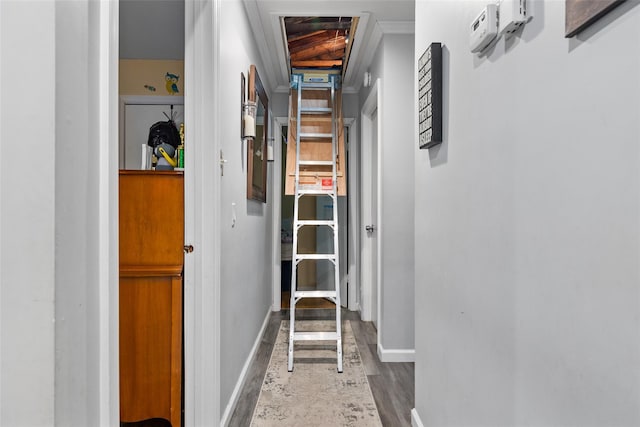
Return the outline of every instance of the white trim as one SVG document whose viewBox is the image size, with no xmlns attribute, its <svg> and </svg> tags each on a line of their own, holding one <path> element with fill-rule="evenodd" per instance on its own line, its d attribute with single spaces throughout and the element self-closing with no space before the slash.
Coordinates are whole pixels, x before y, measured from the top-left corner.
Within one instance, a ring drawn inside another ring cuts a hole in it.
<svg viewBox="0 0 640 427">
<path fill-rule="evenodd" d="M 217 158 L 220 144 L 220 101 L 218 96 L 220 81 L 220 9 L 222 0 L 185 0 L 185 122 L 186 140 L 185 161 L 185 181 L 193 183 L 192 189 L 186 188 L 185 210 L 193 208 L 192 216 L 185 224 L 186 238 L 193 242 L 194 252 L 185 261 L 185 269 L 192 263 L 192 275 L 185 270 L 184 308 L 184 426 L 191 427 L 206 425 L 218 425 L 220 418 L 220 240 L 220 178 L 217 168 L 211 168 L 210 159 Z M 187 224 L 193 222 L 193 230 Z"/>
<path fill-rule="evenodd" d="M 288 126 L 288 117 L 275 117 L 273 121 L 273 152 L 274 158 L 272 172 L 273 181 L 271 194 L 273 195 L 272 204 L 272 215 L 273 219 L 272 224 L 273 239 L 272 250 L 272 263 L 273 267 L 272 280 L 272 311 L 281 311 L 281 279 L 282 275 L 281 266 L 281 227 L 282 173 L 282 155 L 280 139 L 283 126 Z"/>
<path fill-rule="evenodd" d="M 359 303 L 360 299 L 359 291 L 360 287 L 360 249 L 359 232 L 360 228 L 359 193 L 359 178 L 360 170 L 359 166 L 360 148 L 360 143 L 358 139 L 358 121 L 354 118 L 346 118 L 343 123 L 348 126 L 349 132 L 348 179 L 349 183 L 348 210 L 348 248 L 347 253 L 349 254 L 348 273 L 348 295 L 347 308 L 351 311 L 358 311 L 360 307 Z"/>
<path fill-rule="evenodd" d="M 118 73 L 119 51 L 119 3 L 111 1 L 99 3 L 99 26 L 98 33 L 99 43 L 98 110 L 100 147 L 97 160 L 99 171 L 98 197 L 99 209 L 98 227 L 99 239 L 98 247 L 99 255 L 98 259 L 99 327 L 99 412 L 98 421 L 101 426 L 113 426 L 119 424 L 120 415 L 119 388 L 119 267 L 118 263 L 119 245 L 118 235 L 119 231 L 118 218 L 119 214 L 118 201 L 118 152 L 113 148 L 118 146 Z"/>
<path fill-rule="evenodd" d="M 268 38 L 272 39 L 271 34 L 264 29 L 260 14 L 256 0 L 242 0 L 250 23 L 255 42 L 258 46 L 258 50 L 263 64 L 264 69 L 262 74 L 262 80 L 266 83 L 269 88 L 275 88 L 278 80 L 276 76 L 277 70 L 283 71 L 280 63 L 274 64 L 274 60 L 271 54 L 270 44 Z M 284 80 L 288 80 L 286 77 Z"/>
<path fill-rule="evenodd" d="M 424 427 L 424 424 L 423 424 L 419 415 L 415 407 L 411 411 L 411 423 L 412 427 Z"/>
<path fill-rule="evenodd" d="M 121 104 L 134 105 L 158 105 L 167 104 L 180 105 L 184 105 L 184 96 L 164 96 L 142 95 L 122 95 L 118 98 L 120 98 Z"/>
<path fill-rule="evenodd" d="M 270 17 L 273 35 L 276 36 L 275 43 L 279 44 L 281 48 L 277 49 L 277 63 L 280 65 L 276 72 L 283 77 L 283 80 L 288 82 L 290 80 L 289 69 L 290 60 L 288 48 L 286 40 L 286 35 L 284 29 L 284 25 L 283 18 L 288 14 L 276 13 L 271 13 Z M 275 88 L 275 92 L 288 93 L 290 88 L 288 84 L 284 85 L 282 84 Z M 278 34 L 281 37 L 277 37 Z"/>
<path fill-rule="evenodd" d="M 233 391 L 228 404 L 221 418 L 220 425 L 227 426 L 235 409 L 241 391 L 244 386 L 247 379 L 247 375 L 251 366 L 255 360 L 255 356 L 260 345 L 270 318 L 271 312 L 267 311 L 266 315 L 260 330 L 252 347 L 243 367 L 235 387 Z"/>
<path fill-rule="evenodd" d="M 415 362 L 415 349 L 385 349 L 380 342 L 377 347 L 377 353 L 379 358 L 381 362 Z"/>
<path fill-rule="evenodd" d="M 381 290 L 383 274 L 382 267 L 382 260 L 383 234 L 384 227 L 382 205 L 383 207 L 383 188 L 382 149 L 384 142 L 383 124 L 384 122 L 384 107 L 382 79 L 378 78 L 375 83 L 377 94 L 377 139 L 376 150 L 377 148 L 376 165 L 376 189 L 377 193 L 376 198 L 377 207 L 376 218 L 377 222 L 375 232 L 377 233 L 376 266 L 377 270 L 376 275 L 375 292 L 377 292 L 377 340 L 378 346 L 382 347 L 382 335 L 384 320 L 382 316 L 382 307 L 383 303 Z"/>
<path fill-rule="evenodd" d="M 381 31 L 385 34 L 415 34 L 415 21 L 378 21 Z"/>
<path fill-rule="evenodd" d="M 362 87 L 363 81 L 361 77 L 368 69 L 383 37 L 383 33 L 377 22 L 373 22 L 371 33 L 366 39 L 362 48 L 355 41 L 349 61 L 351 67 L 347 66 L 347 70 L 344 81 L 348 83 L 355 82 L 349 86 L 354 88 L 357 94 Z M 359 27 L 368 23 L 361 21 L 357 26 Z"/>
<path fill-rule="evenodd" d="M 380 145 L 381 136 L 380 131 L 380 92 L 381 80 L 377 79 L 362 107 L 361 116 L 362 135 L 360 149 L 362 164 L 361 174 L 367 171 L 366 165 L 371 159 L 371 155 L 367 143 L 371 141 L 372 135 L 372 121 L 371 116 L 376 110 L 378 115 L 378 148 Z M 371 259 L 371 250 L 370 245 L 362 244 L 360 250 L 361 258 L 360 262 L 361 266 L 361 297 L 360 301 L 361 315 L 362 320 L 367 321 L 371 321 L 373 312 L 373 292 L 378 292 L 379 285 L 372 285 L 369 281 L 366 272 L 372 270 Z M 360 208 L 359 213 L 362 219 L 361 226 L 358 230 L 361 243 L 364 235 L 363 230 L 367 209 L 371 209 L 371 188 L 369 182 L 363 177 L 361 183 Z M 375 230 L 378 235 L 378 249 L 380 245 L 378 229 Z M 379 309 L 377 322 L 380 323 L 379 313 Z M 380 306 L 380 300 L 377 305 Z"/>
<path fill-rule="evenodd" d="M 0 375 L 2 372 L 2 366 L 4 366 L 2 362 L 2 342 L 4 338 L 2 334 L 3 329 L 2 326 L 2 317 L 0 314 Z M 2 213 L 3 211 L 2 206 L 3 204 L 2 199 L 5 197 L 0 197 L 0 242 L 2 242 Z M 0 420 L 2 420 L 2 402 L 4 402 L 2 388 L 3 381 L 0 381 Z M 0 244 L 0 280 L 1 282 L 3 277 L 2 274 L 2 244 Z M 2 80 L 2 59 L 3 55 L 0 52 L 0 83 Z M 2 102 L 0 102 L 0 125 L 3 124 L 2 106 Z M 2 139 L 0 139 L 0 148 L 3 152 L 5 148 L 2 143 Z M 3 8 L 0 6 L 0 21 L 1 23 L 3 14 L 2 12 Z M 2 175 L 0 172 L 0 192 L 2 188 Z M 0 28 L 0 47 L 2 44 L 2 31 Z M 0 307 L 2 307 L 2 293 L 0 290 Z"/>
</svg>

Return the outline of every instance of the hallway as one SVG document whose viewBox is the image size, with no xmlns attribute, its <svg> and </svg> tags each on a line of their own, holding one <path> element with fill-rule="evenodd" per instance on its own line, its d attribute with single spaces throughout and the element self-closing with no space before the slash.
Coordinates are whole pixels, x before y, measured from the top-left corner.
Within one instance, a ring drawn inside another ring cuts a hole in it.
<svg viewBox="0 0 640 427">
<path fill-rule="evenodd" d="M 365 322 L 361 321 L 358 313 L 343 309 L 342 314 L 343 319 L 350 321 L 367 376 L 383 425 L 391 427 L 403 427 L 412 425 L 410 412 L 414 405 L 414 363 L 403 362 L 395 363 L 381 363 L 376 353 L 376 331 L 371 322 Z M 247 376 L 246 381 L 240 393 L 235 410 L 229 422 L 228 427 L 244 427 L 249 426 L 253 412 L 270 358 L 279 325 L 282 320 L 288 320 L 288 309 L 271 313 L 268 324 L 253 362 Z M 330 309 L 298 309 L 297 314 L 297 320 L 308 320 L 331 319 L 335 318 L 335 312 Z"/>
</svg>

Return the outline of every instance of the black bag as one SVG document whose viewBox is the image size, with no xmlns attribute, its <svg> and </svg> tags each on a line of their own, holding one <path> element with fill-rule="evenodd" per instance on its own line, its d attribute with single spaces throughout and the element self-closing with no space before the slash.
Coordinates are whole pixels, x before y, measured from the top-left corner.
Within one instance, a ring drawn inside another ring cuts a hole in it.
<svg viewBox="0 0 640 427">
<path fill-rule="evenodd" d="M 161 121 L 154 124 L 150 127 L 148 141 L 148 145 L 154 148 L 164 143 L 172 146 L 175 148 L 179 147 L 181 141 L 179 132 L 175 124 L 172 120 L 167 121 Z"/>
</svg>

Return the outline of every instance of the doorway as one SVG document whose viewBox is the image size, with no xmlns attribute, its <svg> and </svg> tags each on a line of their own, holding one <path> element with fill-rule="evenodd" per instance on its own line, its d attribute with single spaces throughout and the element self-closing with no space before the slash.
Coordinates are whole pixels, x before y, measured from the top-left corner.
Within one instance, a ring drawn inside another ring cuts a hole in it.
<svg viewBox="0 0 640 427">
<path fill-rule="evenodd" d="M 274 193 L 279 195 L 278 200 L 274 202 L 274 210 L 281 215 L 274 215 L 274 230 L 279 230 L 279 240 L 274 239 L 273 251 L 279 255 L 273 257 L 275 265 L 281 267 L 273 269 L 279 273 L 273 275 L 273 310 L 289 309 L 292 266 L 291 256 L 292 250 L 293 195 L 285 195 L 286 163 L 286 147 L 288 131 L 288 119 L 283 117 L 274 118 L 274 135 L 278 135 L 274 140 L 274 155 L 281 163 L 277 169 L 278 174 L 274 174 Z M 358 169 L 353 165 L 358 163 L 357 155 L 351 155 L 350 150 L 358 147 L 354 142 L 356 133 L 355 118 L 344 118 L 344 124 L 347 172 L 347 197 L 338 197 L 340 273 L 341 306 L 353 311 L 359 308 L 357 286 L 357 257 L 351 256 L 359 245 L 356 241 L 357 235 L 353 226 L 358 223 L 357 212 L 357 176 L 352 176 Z M 326 266 L 315 266 L 303 275 L 301 280 L 311 283 L 325 283 L 333 280 L 333 274 L 327 271 Z M 320 251 L 326 250 L 326 245 L 332 245 L 332 234 L 324 230 L 310 236 L 308 244 Z M 310 214 L 320 218 L 328 215 L 330 197 L 315 200 L 306 208 Z M 335 306 L 330 300 L 314 299 L 302 299 L 296 307 L 301 309 L 318 308 L 328 308 L 332 310 Z"/>
<path fill-rule="evenodd" d="M 378 329 L 380 307 L 380 263 L 379 236 L 381 225 L 379 221 L 380 215 L 379 196 L 381 187 L 379 170 L 380 160 L 378 139 L 381 134 L 381 124 L 378 119 L 381 110 L 380 91 L 381 82 L 379 78 L 373 86 L 363 106 L 362 113 L 362 135 L 361 150 L 362 156 L 361 203 L 362 227 L 360 231 L 361 255 L 361 267 L 362 319 L 366 321 L 372 321 Z"/>
<path fill-rule="evenodd" d="M 111 96 L 120 97 L 118 157 L 119 183 L 114 191 L 119 201 L 119 211 L 112 220 L 116 223 L 120 250 L 119 311 L 112 323 L 119 325 L 119 402 L 119 422 L 123 425 L 160 417 L 175 426 L 189 425 L 191 416 L 184 406 L 194 404 L 184 386 L 189 387 L 191 382 L 184 373 L 191 368 L 192 351 L 189 344 L 192 328 L 186 326 L 194 309 L 183 310 L 193 299 L 189 290 L 193 288 L 194 257 L 184 253 L 194 234 L 194 169 L 192 160 L 195 144 L 194 132 L 184 133 L 181 123 L 193 132 L 193 108 L 185 114 L 184 102 L 194 102 L 183 97 L 189 79 L 185 75 L 186 55 L 193 42 L 185 43 L 185 32 L 194 33 L 186 13 L 193 5 L 180 0 L 153 3 L 121 0 L 118 4 L 118 17 L 108 26 L 118 33 L 118 55 L 110 61 L 119 74 L 118 85 L 110 85 Z M 152 143 L 149 137 L 150 129 L 160 122 L 164 125 Z M 131 247 L 132 257 L 123 257 L 126 247 Z M 179 158 L 179 150 L 184 143 L 186 156 Z M 135 246 L 137 241 L 152 242 L 142 247 Z"/>
</svg>

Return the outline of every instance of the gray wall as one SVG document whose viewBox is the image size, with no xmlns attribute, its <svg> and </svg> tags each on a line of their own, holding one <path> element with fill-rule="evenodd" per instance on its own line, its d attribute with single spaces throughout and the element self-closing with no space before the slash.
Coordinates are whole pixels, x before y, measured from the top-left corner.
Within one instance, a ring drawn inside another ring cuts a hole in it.
<svg viewBox="0 0 640 427">
<path fill-rule="evenodd" d="M 2 150 L 0 170 L 0 426 L 98 425 L 110 415 L 100 412 L 100 406 L 114 396 L 101 395 L 100 375 L 109 382 L 108 368 L 100 365 L 100 336 L 110 334 L 107 326 L 100 327 L 98 300 L 99 244 L 98 160 L 99 140 L 97 99 L 98 75 L 97 3 L 84 0 L 69 2 L 0 2 L 0 73 L 2 77 L 0 119 Z"/>
<path fill-rule="evenodd" d="M 185 41 L 185 11 L 184 0 L 119 0 L 120 50 L 120 59 L 156 59 L 179 60 L 184 59 Z"/>
<path fill-rule="evenodd" d="M 10 426 L 41 426 L 54 425 L 54 268 L 55 222 L 55 76 L 55 7 L 53 3 L 47 4 L 24 2 L 1 2 L 0 7 L 0 71 L 2 80 L 0 86 L 0 108 L 2 155 L 0 159 L 0 402 L 0 424 Z"/>
<path fill-rule="evenodd" d="M 414 256 L 414 238 L 413 229 L 410 225 L 414 223 L 414 205 L 413 138 L 414 116 L 412 103 L 413 95 L 413 53 L 414 35 L 385 34 L 368 70 L 372 73 L 372 86 L 379 77 L 382 82 L 382 91 L 377 95 L 382 97 L 383 106 L 378 118 L 382 125 L 382 133 L 378 138 L 382 184 L 381 195 L 381 216 L 378 221 L 381 268 L 380 316 L 378 330 L 384 350 L 414 350 Z M 361 107 L 372 90 L 364 87 L 360 93 Z"/>
<path fill-rule="evenodd" d="M 265 317 L 270 310 L 272 291 L 271 241 L 272 201 L 266 204 L 246 199 L 247 170 L 246 166 L 247 144 L 240 139 L 240 73 L 244 73 L 247 78 L 250 64 L 256 64 L 259 74 L 263 69 L 242 2 L 223 1 L 221 5 L 221 65 L 220 96 L 219 101 L 221 120 L 220 140 L 221 148 L 227 161 L 221 181 L 220 209 L 222 221 L 221 228 L 221 314 L 221 357 L 220 361 L 221 371 L 220 397 L 221 409 L 226 407 Z M 268 198 L 273 197 L 271 184 L 273 163 L 268 165 Z M 232 227 L 232 206 L 234 202 L 237 219 Z M 266 83 L 266 75 L 261 78 Z"/>
<path fill-rule="evenodd" d="M 638 286 L 640 282 L 640 78 L 640 7 L 629 1 L 574 39 L 564 39 L 564 1 L 534 2 L 535 17 L 514 40 L 500 42 L 483 58 L 469 53 L 467 28 L 482 6 L 477 2 L 416 2 L 416 61 L 430 42 L 444 43 L 444 78 L 445 143 L 428 151 L 415 149 L 416 305 L 416 411 L 424 426 L 520 425 L 640 425 L 640 302 Z"/>
</svg>

